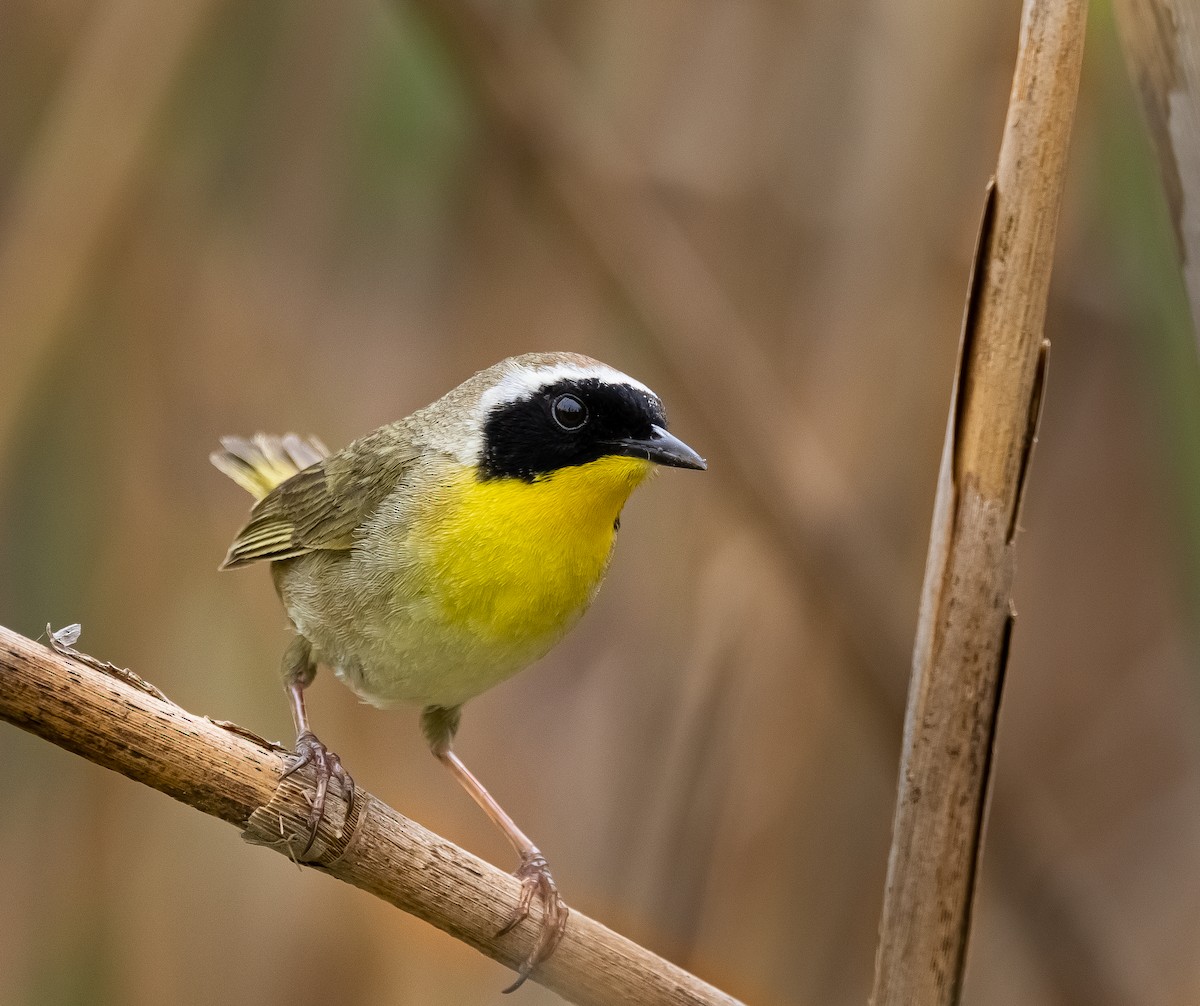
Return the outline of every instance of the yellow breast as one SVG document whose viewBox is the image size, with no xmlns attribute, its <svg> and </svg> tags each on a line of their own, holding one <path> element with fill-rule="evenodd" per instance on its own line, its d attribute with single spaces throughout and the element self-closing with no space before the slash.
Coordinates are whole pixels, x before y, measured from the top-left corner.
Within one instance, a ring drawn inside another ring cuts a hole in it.
<svg viewBox="0 0 1200 1006">
<path fill-rule="evenodd" d="M 614 541 L 615 524 L 630 493 L 646 478 L 652 465 L 643 460 L 609 456 L 589 464 L 564 468 L 531 484 L 514 479 L 479 480 L 467 469 L 450 481 L 426 515 L 418 532 L 423 543 L 431 593 L 447 622 L 497 644 L 518 645 L 559 636 L 591 602 L 605 574 Z"/>
</svg>

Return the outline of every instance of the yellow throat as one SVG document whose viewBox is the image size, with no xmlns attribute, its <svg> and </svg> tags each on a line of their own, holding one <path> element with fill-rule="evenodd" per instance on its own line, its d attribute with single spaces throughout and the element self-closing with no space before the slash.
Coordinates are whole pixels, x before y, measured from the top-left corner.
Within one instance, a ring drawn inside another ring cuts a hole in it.
<svg viewBox="0 0 1200 1006">
<path fill-rule="evenodd" d="M 587 464 L 563 468 L 530 483 L 510 478 L 479 480 L 473 471 L 464 470 L 449 483 L 428 512 L 420 532 L 429 546 L 426 556 L 430 587 L 448 624 L 461 627 L 492 643 L 514 645 L 560 636 L 588 606 L 602 581 L 613 548 L 616 522 L 629 495 L 651 472 L 650 462 L 626 457 L 605 457 Z"/>
</svg>

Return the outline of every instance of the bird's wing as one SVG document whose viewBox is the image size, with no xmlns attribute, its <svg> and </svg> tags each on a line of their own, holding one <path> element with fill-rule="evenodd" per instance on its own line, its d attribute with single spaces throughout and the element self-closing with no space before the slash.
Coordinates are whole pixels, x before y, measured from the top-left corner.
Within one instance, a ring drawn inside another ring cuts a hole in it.
<svg viewBox="0 0 1200 1006">
<path fill-rule="evenodd" d="M 419 454 L 404 423 L 396 423 L 367 435 L 344 449 L 314 463 L 276 486 L 254 506 L 249 521 L 236 537 L 221 568 L 234 568 L 254 562 L 286 559 L 321 550 L 347 550 L 353 547 L 356 533 L 412 467 Z"/>
</svg>

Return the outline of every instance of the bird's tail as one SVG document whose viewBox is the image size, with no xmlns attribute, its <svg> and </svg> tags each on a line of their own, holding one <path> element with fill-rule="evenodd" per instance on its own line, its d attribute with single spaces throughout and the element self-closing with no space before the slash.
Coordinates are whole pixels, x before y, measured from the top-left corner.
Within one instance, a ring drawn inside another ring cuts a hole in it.
<svg viewBox="0 0 1200 1006">
<path fill-rule="evenodd" d="M 249 439 L 238 437 L 226 437 L 221 440 L 223 450 L 211 453 L 210 460 L 215 466 L 259 501 L 280 484 L 326 457 L 330 452 L 316 436 L 305 439 L 290 433 L 281 437 L 259 433 Z"/>
</svg>

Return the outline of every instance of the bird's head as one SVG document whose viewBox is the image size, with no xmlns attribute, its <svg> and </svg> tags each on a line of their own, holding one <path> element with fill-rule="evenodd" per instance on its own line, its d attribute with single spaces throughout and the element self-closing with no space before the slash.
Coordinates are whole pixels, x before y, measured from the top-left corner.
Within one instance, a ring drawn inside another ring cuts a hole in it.
<svg viewBox="0 0 1200 1006">
<path fill-rule="evenodd" d="M 699 454 L 668 431 L 666 415 L 660 398 L 642 383 L 589 357 L 570 353 L 540 353 L 512 357 L 474 376 L 434 406 L 453 400 L 455 411 L 465 419 L 457 453 L 463 462 L 476 465 L 480 479 L 511 478 L 533 483 L 557 472 L 608 458 L 630 458 L 657 465 L 704 470 L 707 464 Z"/>
</svg>

